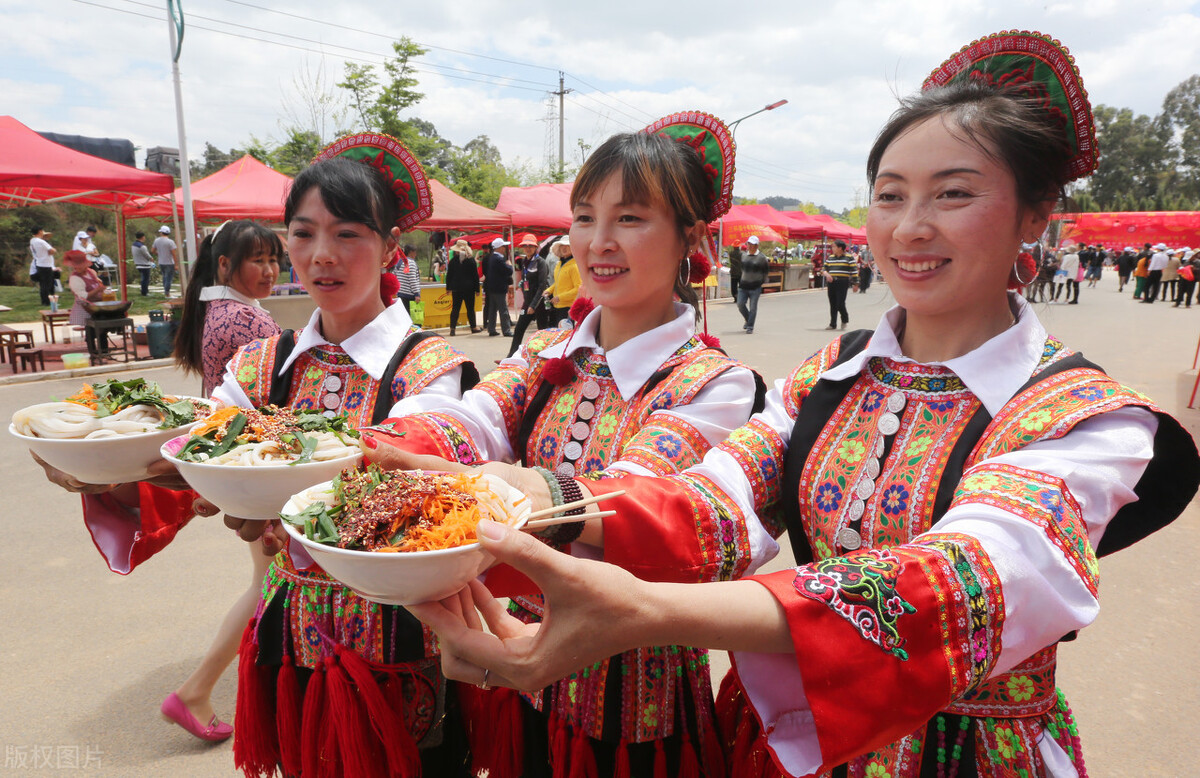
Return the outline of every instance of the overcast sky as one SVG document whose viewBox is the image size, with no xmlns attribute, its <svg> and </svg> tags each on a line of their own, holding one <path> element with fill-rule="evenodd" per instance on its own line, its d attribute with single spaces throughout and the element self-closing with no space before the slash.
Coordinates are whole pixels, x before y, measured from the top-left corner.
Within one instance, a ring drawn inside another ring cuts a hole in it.
<svg viewBox="0 0 1200 778">
<path fill-rule="evenodd" d="M 1091 0 L 1084 2 L 873 0 L 658 3 L 650 1 L 447 0 L 416 2 L 393 0 L 182 0 L 187 24 L 180 64 L 189 153 L 196 159 L 207 141 L 223 149 L 243 145 L 252 137 L 279 139 L 289 116 L 308 121 L 295 85 L 300 73 L 323 74 L 331 93 L 346 60 L 379 63 L 390 51 L 390 40 L 406 35 L 431 50 L 418 63 L 424 100 L 412 110 L 458 146 L 486 133 L 509 164 L 541 166 L 548 152 L 557 155 L 557 122 L 546 122 L 560 69 L 565 75 L 566 154 L 577 163 L 582 143 L 592 147 L 614 132 L 640 128 L 666 112 L 700 109 L 730 121 L 783 98 L 790 103 L 739 125 L 736 196 L 791 196 L 840 210 L 865 197 L 864 159 L 875 133 L 896 105 L 896 96 L 911 93 L 942 60 L 976 37 L 1004 29 L 1037 29 L 1061 39 L 1075 55 L 1092 101 L 1154 115 L 1171 87 L 1200 70 L 1200 20 L 1196 3 L 1179 0 Z M 0 0 L 0 111 L 39 131 L 126 138 L 141 148 L 178 145 L 164 0 Z"/>
</svg>

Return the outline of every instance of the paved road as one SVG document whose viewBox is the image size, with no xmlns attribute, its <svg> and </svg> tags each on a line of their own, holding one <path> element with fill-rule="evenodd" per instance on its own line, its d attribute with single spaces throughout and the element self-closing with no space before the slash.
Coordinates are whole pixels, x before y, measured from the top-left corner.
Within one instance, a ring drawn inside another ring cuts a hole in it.
<svg viewBox="0 0 1200 778">
<path fill-rule="evenodd" d="M 0 775 L 51 774 L 78 764 L 91 774 L 117 776 L 234 776 L 230 744 L 206 746 L 158 717 L 158 704 L 196 665 L 225 610 L 250 581 L 245 548 L 215 520 L 195 520 L 169 549 L 125 578 L 109 573 L 94 549 L 79 517 L 78 499 L 49 485 L 19 445 L 0 446 L 8 502 L 0 516 L 7 542 L 0 546 L 0 598 L 5 635 L 0 643 L 0 736 L 5 758 Z M 1200 764 L 1195 725 L 1200 692 L 1196 645 L 1200 644 L 1200 593 L 1191 552 L 1200 546 L 1200 513 L 1194 504 L 1179 522 L 1147 541 L 1102 563 L 1103 612 L 1097 623 L 1061 650 L 1060 682 L 1079 715 L 1085 752 L 1092 776 L 1196 775 Z M 1115 278 L 1105 277 L 1105 288 L 1084 291 L 1079 306 L 1043 306 L 1038 312 L 1053 333 L 1184 419 L 1194 434 L 1200 431 L 1200 412 L 1183 409 L 1176 396 L 1181 372 L 1190 366 L 1200 325 L 1200 311 L 1140 305 L 1115 292 Z M 710 304 L 710 322 L 728 350 L 774 381 L 828 340 L 825 298 L 820 291 L 764 296 L 755 335 L 744 335 L 732 304 Z M 77 386 L 77 378 L 0 387 L 0 419 L 25 405 L 64 395 Z M 870 327 L 891 301 L 886 287 L 876 285 L 865 295 L 849 295 L 852 325 Z M 477 335 L 453 339 L 483 367 L 505 351 L 505 339 Z M 170 390 L 196 392 L 200 382 L 165 367 L 144 373 Z M 235 677 L 230 671 L 216 690 L 216 708 L 228 719 L 234 709 Z"/>
</svg>

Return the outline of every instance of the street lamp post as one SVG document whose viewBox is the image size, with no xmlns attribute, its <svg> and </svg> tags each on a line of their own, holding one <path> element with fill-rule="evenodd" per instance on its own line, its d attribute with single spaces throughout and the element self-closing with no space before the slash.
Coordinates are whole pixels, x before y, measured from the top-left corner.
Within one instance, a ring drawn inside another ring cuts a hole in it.
<svg viewBox="0 0 1200 778">
<path fill-rule="evenodd" d="M 731 138 L 735 138 L 737 126 L 743 121 L 764 112 L 773 110 L 782 106 L 788 103 L 788 99 L 782 99 L 744 116 L 739 118 L 728 124 L 729 129 L 731 134 Z M 723 247 L 723 217 L 719 220 L 718 229 L 717 259 L 720 260 Z"/>
</svg>

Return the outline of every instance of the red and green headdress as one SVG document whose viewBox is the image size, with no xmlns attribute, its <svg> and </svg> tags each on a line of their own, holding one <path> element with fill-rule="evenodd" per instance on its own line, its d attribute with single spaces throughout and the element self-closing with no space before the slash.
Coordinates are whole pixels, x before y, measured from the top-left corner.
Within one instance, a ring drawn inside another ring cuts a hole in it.
<svg viewBox="0 0 1200 778">
<path fill-rule="evenodd" d="M 426 175 L 420 164 L 400 141 L 387 135 L 376 133 L 361 133 L 341 138 L 327 146 L 313 159 L 314 163 L 341 157 L 369 165 L 380 171 L 397 200 L 400 213 L 394 225 L 403 232 L 412 229 L 431 215 L 433 211 L 432 195 Z M 394 304 L 399 288 L 399 281 L 392 273 L 384 273 L 381 279 L 380 294 L 385 306 Z M 404 254 L 397 248 L 386 269 L 393 268 Z"/>
<path fill-rule="evenodd" d="M 711 190 L 710 208 L 705 220 L 712 222 L 727 213 L 732 204 L 732 193 L 735 165 L 735 146 L 731 133 L 721 120 L 709 114 L 696 111 L 688 111 L 673 114 L 658 120 L 642 131 L 649 134 L 662 134 L 678 141 L 686 143 L 697 151 L 701 158 L 708 176 Z"/>
<path fill-rule="evenodd" d="M 1085 177 L 1097 169 L 1098 149 L 1094 121 L 1088 96 L 1072 56 L 1058 40 L 1037 32 L 1011 30 L 990 35 L 965 46 L 931 73 L 922 86 L 924 90 L 965 80 L 975 80 L 1005 91 L 1013 92 L 1038 100 L 1049 113 L 1060 120 L 1073 153 L 1068 166 L 1069 180 Z"/>
<path fill-rule="evenodd" d="M 395 224 L 402 232 L 412 229 L 431 215 L 433 211 L 432 195 L 426 175 L 420 164 L 400 141 L 387 135 L 376 133 L 360 133 L 339 139 L 326 147 L 314 158 L 313 163 L 336 157 L 341 157 L 368 164 L 381 172 L 398 200 L 400 215 Z"/>
</svg>

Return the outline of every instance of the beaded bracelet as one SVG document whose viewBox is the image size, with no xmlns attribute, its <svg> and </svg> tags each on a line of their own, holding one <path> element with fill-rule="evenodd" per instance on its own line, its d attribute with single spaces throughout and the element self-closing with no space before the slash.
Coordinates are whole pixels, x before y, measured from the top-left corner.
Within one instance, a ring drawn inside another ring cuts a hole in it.
<svg viewBox="0 0 1200 778">
<path fill-rule="evenodd" d="M 543 477 L 546 482 L 555 507 L 582 498 L 582 491 L 575 481 L 541 467 L 534 466 L 533 470 Z M 557 546 L 566 546 L 579 538 L 584 528 L 584 522 L 574 522 L 548 527 L 534 534 L 550 544 Z M 565 515 L 570 515 L 584 512 L 582 508 L 569 510 Z"/>
</svg>

